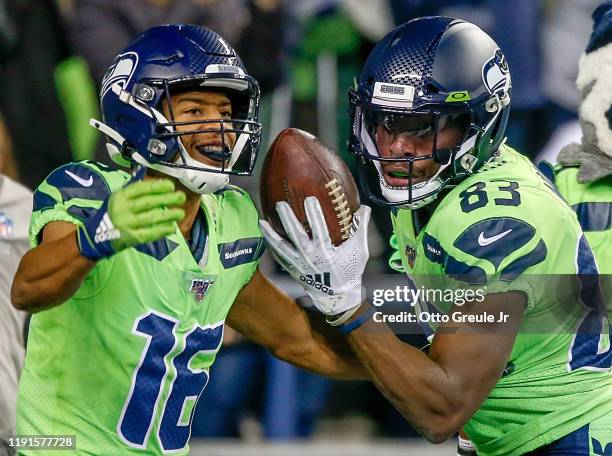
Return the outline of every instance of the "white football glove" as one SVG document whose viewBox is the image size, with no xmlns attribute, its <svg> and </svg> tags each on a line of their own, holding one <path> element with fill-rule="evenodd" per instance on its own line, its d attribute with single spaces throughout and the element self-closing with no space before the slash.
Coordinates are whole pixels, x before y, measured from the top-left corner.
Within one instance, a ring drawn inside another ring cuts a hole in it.
<svg viewBox="0 0 612 456">
<path fill-rule="evenodd" d="M 276 259 L 287 272 L 302 285 L 318 310 L 328 316 L 334 316 L 356 308 L 362 303 L 365 297 L 362 287 L 362 275 L 369 257 L 367 238 L 367 229 L 371 209 L 367 206 L 362 205 L 353 216 L 353 227 L 350 237 L 337 247 L 332 244 L 322 210 L 316 197 L 307 197 L 304 203 L 307 220 L 312 232 L 311 240 L 288 203 L 281 201 L 276 203 L 276 209 L 287 234 L 293 245 L 278 234 L 267 221 L 260 220 L 260 226 L 268 245 Z"/>
</svg>

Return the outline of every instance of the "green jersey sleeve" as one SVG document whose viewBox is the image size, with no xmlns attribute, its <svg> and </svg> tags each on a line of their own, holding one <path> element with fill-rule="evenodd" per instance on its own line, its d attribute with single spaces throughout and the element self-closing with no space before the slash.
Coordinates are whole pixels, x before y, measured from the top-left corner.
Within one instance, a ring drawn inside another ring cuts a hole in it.
<svg viewBox="0 0 612 456">
<path fill-rule="evenodd" d="M 122 187 L 129 181 L 130 175 L 122 171 L 115 171 L 103 164 L 90 161 L 81 161 L 67 164 L 54 170 L 39 186 L 34 193 L 33 211 L 31 220 L 29 234 L 31 247 L 38 245 L 41 232 L 46 224 L 53 221 L 64 221 L 80 225 L 90 216 L 91 212 L 97 210 L 112 191 Z"/>
</svg>

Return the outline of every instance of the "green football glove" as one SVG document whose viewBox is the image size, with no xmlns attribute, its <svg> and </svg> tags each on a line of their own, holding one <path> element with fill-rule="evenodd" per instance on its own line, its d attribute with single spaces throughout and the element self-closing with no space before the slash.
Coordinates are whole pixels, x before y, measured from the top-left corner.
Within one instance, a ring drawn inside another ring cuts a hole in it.
<svg viewBox="0 0 612 456">
<path fill-rule="evenodd" d="M 155 241 L 174 232 L 176 228 L 175 222 L 181 221 L 185 216 L 184 210 L 180 207 L 186 200 L 185 194 L 181 191 L 175 191 L 174 183 L 167 179 L 137 181 L 129 184 L 125 187 L 109 196 L 98 210 L 87 220 L 83 226 L 78 227 L 77 234 L 79 249 L 82 255 L 95 261 L 109 257 L 124 249 Z"/>
</svg>

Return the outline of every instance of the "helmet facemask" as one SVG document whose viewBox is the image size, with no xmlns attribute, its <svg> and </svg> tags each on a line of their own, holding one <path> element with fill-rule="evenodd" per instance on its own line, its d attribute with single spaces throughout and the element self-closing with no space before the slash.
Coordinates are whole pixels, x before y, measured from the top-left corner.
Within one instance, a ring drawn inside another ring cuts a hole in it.
<svg viewBox="0 0 612 456">
<path fill-rule="evenodd" d="M 182 147 L 173 162 L 189 168 L 188 160 L 182 138 L 188 136 L 201 134 L 214 135 L 220 137 L 220 143 L 217 147 L 203 146 L 198 148 L 198 152 L 203 156 L 208 158 L 213 164 L 200 164 L 208 170 L 215 172 L 239 175 L 250 175 L 254 167 L 260 140 L 261 124 L 257 121 L 258 103 L 258 98 L 246 96 L 238 91 L 219 86 L 203 85 L 205 90 L 224 94 L 230 101 L 232 108 L 231 118 L 205 119 L 199 119 L 191 121 L 177 121 L 171 98 L 176 97 L 183 92 L 202 89 L 200 85 L 195 87 L 191 84 L 187 86 L 180 85 L 178 89 L 171 90 L 165 83 L 163 100 L 166 104 L 168 115 L 166 121 L 158 124 L 157 132 L 150 137 L 152 141 L 158 140 L 163 143 L 167 140 L 176 138 Z M 162 111 L 159 105 L 158 110 Z"/>
<path fill-rule="evenodd" d="M 416 209 L 434 200 L 442 189 L 451 184 L 456 177 L 470 173 L 475 162 L 474 149 L 481 136 L 482 132 L 473 121 L 473 114 L 467 105 L 448 107 L 423 107 L 414 110 L 401 112 L 357 102 L 353 104 L 353 134 L 352 147 L 358 156 L 358 166 L 361 180 L 372 200 L 380 204 Z M 395 141 L 398 135 L 408 135 L 412 140 L 431 142 L 431 152 L 425 154 L 407 150 L 395 155 L 389 151 L 379 151 L 377 132 L 383 131 Z M 457 130 L 457 140 L 451 147 L 439 147 L 441 132 L 447 132 L 451 127 Z M 430 176 L 423 176 L 424 168 L 417 163 L 431 160 L 439 166 Z"/>
</svg>

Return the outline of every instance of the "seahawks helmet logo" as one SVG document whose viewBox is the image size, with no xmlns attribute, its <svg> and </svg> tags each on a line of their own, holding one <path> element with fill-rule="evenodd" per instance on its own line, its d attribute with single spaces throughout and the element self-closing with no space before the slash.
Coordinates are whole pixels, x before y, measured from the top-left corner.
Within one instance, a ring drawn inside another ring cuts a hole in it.
<svg viewBox="0 0 612 456">
<path fill-rule="evenodd" d="M 489 93 L 502 96 L 509 91 L 511 82 L 508 65 L 504 55 L 503 54 L 500 49 L 496 49 L 494 55 L 483 65 L 482 72 L 482 79 Z"/>
<path fill-rule="evenodd" d="M 137 66 L 139 57 L 137 53 L 131 51 L 118 55 L 111 67 L 108 69 L 103 78 L 101 88 L 101 98 L 103 98 L 108 91 L 115 83 L 119 83 L 123 89 L 126 87 L 134 73 Z"/>
</svg>

